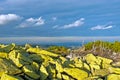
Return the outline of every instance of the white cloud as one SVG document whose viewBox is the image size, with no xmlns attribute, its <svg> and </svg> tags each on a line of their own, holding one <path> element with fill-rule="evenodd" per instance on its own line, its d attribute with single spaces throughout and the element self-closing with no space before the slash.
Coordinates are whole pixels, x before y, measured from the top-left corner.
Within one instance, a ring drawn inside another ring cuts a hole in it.
<svg viewBox="0 0 120 80">
<path fill-rule="evenodd" d="M 45 24 L 45 20 L 43 19 L 41 18 L 43 17 L 38 17 L 40 18 L 29 18 L 27 19 L 18 26 L 19 28 L 23 28 L 36 26 L 40 26 Z"/>
<path fill-rule="evenodd" d="M 113 27 L 112 25 L 98 25 L 96 26 L 91 28 L 91 30 L 104 30 L 109 29 Z"/>
<path fill-rule="evenodd" d="M 19 19 L 23 18 L 15 14 L 1 14 L 0 17 L 0 25 L 3 25 L 13 21 L 21 20 Z"/>
<path fill-rule="evenodd" d="M 52 27 L 55 28 L 62 29 L 66 29 L 76 27 L 78 27 L 84 24 L 84 20 L 86 19 L 82 18 L 78 20 L 77 20 L 74 22 L 70 24 L 65 25 L 60 27 L 56 26 L 58 27 Z"/>
<path fill-rule="evenodd" d="M 57 17 L 52 17 L 52 20 L 55 21 L 57 20 Z"/>
<path fill-rule="evenodd" d="M 56 25 L 52 27 L 54 28 L 52 29 L 58 28 L 60 26 Z"/>
</svg>

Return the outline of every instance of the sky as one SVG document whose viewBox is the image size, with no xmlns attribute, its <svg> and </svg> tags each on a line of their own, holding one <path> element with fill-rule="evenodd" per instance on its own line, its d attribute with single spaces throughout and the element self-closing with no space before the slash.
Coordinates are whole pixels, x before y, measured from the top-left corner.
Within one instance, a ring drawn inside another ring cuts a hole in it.
<svg viewBox="0 0 120 80">
<path fill-rule="evenodd" d="M 120 0 L 0 0 L 0 37 L 66 37 L 64 36 L 71 37 L 71 36 L 74 37 L 79 36 L 83 37 L 98 36 L 96 37 L 103 36 L 108 36 L 106 37 L 113 36 L 120 36 Z"/>
</svg>

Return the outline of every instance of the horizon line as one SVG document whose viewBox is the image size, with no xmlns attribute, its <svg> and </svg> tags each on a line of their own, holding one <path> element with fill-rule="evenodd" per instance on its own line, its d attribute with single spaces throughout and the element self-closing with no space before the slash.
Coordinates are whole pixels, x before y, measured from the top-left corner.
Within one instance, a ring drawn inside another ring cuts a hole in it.
<svg viewBox="0 0 120 80">
<path fill-rule="evenodd" d="M 108 41 L 112 41 L 110 40 L 115 41 L 120 41 L 120 36 L 83 36 L 85 37 L 79 36 L 68 36 L 54 37 L 43 37 L 35 36 L 37 37 L 34 36 L 32 37 L 3 37 L 1 38 L 0 36 L 0 42 L 5 43 L 10 43 L 14 42 L 21 43 L 50 43 L 65 42 L 75 42 L 90 41 L 101 40 Z"/>
</svg>

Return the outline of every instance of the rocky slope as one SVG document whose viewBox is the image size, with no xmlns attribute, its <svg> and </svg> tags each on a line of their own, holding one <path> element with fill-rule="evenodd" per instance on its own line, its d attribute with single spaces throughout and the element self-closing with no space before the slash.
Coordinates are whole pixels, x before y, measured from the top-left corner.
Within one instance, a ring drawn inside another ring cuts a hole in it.
<svg viewBox="0 0 120 80">
<path fill-rule="evenodd" d="M 114 63 L 112 59 L 108 59 L 103 57 L 97 56 L 95 56 L 91 53 L 88 54 L 80 58 L 68 59 L 59 54 L 49 52 L 38 47 L 31 47 L 29 44 L 25 45 L 25 47 L 21 46 L 16 46 L 18 45 L 11 43 L 13 44 L 7 45 L 0 45 L 0 80 L 120 80 L 120 62 L 118 62 Z"/>
</svg>

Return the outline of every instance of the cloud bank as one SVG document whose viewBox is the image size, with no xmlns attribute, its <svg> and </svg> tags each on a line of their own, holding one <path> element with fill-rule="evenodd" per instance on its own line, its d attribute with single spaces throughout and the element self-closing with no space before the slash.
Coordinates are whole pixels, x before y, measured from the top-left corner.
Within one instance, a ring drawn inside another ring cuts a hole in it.
<svg viewBox="0 0 120 80">
<path fill-rule="evenodd" d="M 21 17 L 15 14 L 1 14 L 0 17 L 0 25 L 4 25 L 10 23 L 10 22 L 19 20 L 23 17 Z"/>
</svg>

